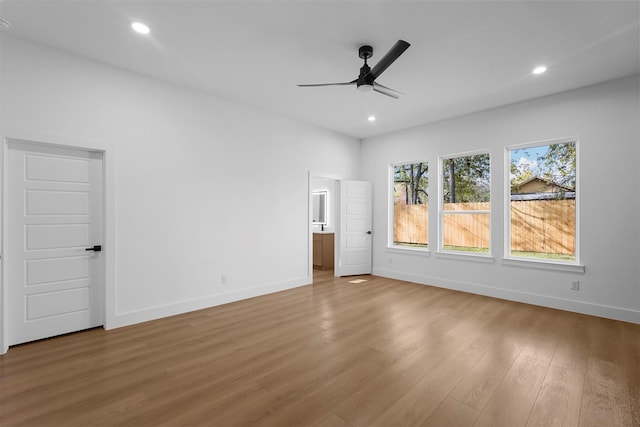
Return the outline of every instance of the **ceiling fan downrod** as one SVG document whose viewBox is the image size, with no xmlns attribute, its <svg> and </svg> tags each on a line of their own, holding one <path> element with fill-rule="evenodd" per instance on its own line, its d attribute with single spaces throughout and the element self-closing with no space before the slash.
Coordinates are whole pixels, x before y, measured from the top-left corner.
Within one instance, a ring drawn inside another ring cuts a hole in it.
<svg viewBox="0 0 640 427">
<path fill-rule="evenodd" d="M 360 58 L 364 60 L 364 65 L 361 67 L 359 76 L 357 82 L 357 87 L 358 91 L 363 92 L 369 92 L 373 90 L 373 78 L 369 77 L 370 71 L 370 67 L 368 66 L 367 59 L 372 57 L 373 49 L 370 45 L 364 45 L 359 48 L 358 54 Z"/>
</svg>

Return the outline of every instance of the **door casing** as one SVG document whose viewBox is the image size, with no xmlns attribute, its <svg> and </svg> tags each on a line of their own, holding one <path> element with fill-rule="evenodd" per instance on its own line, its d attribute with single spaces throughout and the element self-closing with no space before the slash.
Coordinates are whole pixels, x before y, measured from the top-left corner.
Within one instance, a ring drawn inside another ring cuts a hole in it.
<svg viewBox="0 0 640 427">
<path fill-rule="evenodd" d="M 340 188 L 343 180 L 336 178 L 324 176 L 321 174 L 314 174 L 309 170 L 308 175 L 308 261 L 307 273 L 311 284 L 313 280 L 313 241 L 312 218 L 313 201 L 312 192 L 312 181 L 313 177 L 327 179 L 332 179 L 336 181 L 338 186 L 335 197 L 335 208 L 336 212 L 334 245 L 334 277 L 341 277 L 340 259 L 341 260 L 340 238 L 341 234 L 345 230 L 341 230 L 341 218 L 343 214 L 340 209 L 341 203 L 341 193 Z"/>
</svg>

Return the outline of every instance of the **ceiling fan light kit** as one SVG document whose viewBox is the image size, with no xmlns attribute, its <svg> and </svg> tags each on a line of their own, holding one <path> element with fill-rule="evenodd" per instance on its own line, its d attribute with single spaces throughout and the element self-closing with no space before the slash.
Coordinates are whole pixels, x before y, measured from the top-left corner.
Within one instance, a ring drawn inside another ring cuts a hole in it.
<svg viewBox="0 0 640 427">
<path fill-rule="evenodd" d="M 373 56 L 373 48 L 368 45 L 364 45 L 359 48 L 358 54 L 360 58 L 364 60 L 364 65 L 360 68 L 359 77 L 349 82 L 335 83 L 309 84 L 298 84 L 299 87 L 339 86 L 352 85 L 356 85 L 358 91 L 363 92 L 367 92 L 374 91 L 393 98 L 397 99 L 402 93 L 380 84 L 375 81 L 411 44 L 403 40 L 398 40 L 395 44 L 380 60 L 373 68 L 369 67 L 367 60 Z"/>
</svg>

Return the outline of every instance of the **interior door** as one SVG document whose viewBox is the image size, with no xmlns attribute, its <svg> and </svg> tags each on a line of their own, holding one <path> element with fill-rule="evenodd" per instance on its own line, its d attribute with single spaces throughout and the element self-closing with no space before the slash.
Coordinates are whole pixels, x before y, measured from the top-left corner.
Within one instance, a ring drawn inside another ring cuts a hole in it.
<svg viewBox="0 0 640 427">
<path fill-rule="evenodd" d="M 17 344 L 102 325 L 104 301 L 103 284 L 103 256 L 100 251 L 102 238 L 102 153 L 46 146 L 18 141 L 10 141 L 7 153 L 7 243 L 6 260 L 7 272 L 9 345 Z"/>
<path fill-rule="evenodd" d="M 340 183 L 340 220 L 339 237 L 340 241 L 339 250 L 339 276 L 370 274 L 372 269 L 372 224 L 371 201 L 372 195 L 370 182 L 363 181 L 343 180 Z"/>
</svg>

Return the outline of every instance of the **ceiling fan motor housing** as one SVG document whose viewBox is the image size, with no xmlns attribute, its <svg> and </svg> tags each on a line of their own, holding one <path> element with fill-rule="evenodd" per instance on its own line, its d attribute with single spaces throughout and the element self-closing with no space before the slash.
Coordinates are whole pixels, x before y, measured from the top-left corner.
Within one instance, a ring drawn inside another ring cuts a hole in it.
<svg viewBox="0 0 640 427">
<path fill-rule="evenodd" d="M 373 49 L 370 45 L 364 45 L 359 48 L 359 56 L 360 58 L 365 60 L 366 61 L 367 59 L 372 57 Z"/>
</svg>

